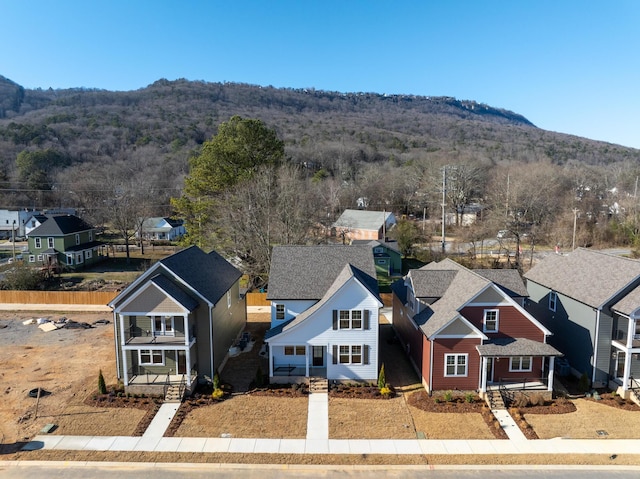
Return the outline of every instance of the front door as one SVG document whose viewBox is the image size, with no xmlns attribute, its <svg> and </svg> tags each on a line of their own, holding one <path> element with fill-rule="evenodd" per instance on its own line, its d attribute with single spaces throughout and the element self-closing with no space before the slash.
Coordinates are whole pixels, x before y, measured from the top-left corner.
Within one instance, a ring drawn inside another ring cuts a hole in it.
<svg viewBox="0 0 640 479">
<path fill-rule="evenodd" d="M 494 373 L 493 374 L 494 367 L 493 369 L 494 363 L 494 358 L 488 356 L 487 361 L 487 383 L 493 383 L 494 381 L 494 377 L 493 379 Z"/>
<path fill-rule="evenodd" d="M 617 355 L 616 370 L 616 377 L 619 378 L 624 378 L 624 372 L 625 356 L 625 352 L 621 351 L 618 351 Z"/>
<path fill-rule="evenodd" d="M 324 365 L 324 347 L 322 346 L 313 346 L 312 349 L 312 365 L 315 367 L 323 367 Z"/>
<path fill-rule="evenodd" d="M 181 350 L 177 351 L 177 373 L 180 374 L 187 374 L 187 368 L 186 353 L 187 352 Z"/>
</svg>

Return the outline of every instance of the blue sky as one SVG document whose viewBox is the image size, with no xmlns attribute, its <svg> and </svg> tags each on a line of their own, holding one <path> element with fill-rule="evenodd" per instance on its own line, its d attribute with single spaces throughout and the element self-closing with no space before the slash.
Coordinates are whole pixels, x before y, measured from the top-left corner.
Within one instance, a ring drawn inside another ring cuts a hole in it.
<svg viewBox="0 0 640 479">
<path fill-rule="evenodd" d="M 238 82 L 279 87 L 308 88 L 346 92 L 369 92 L 452 96 L 518 112 L 541 128 L 640 148 L 640 1 L 546 0 L 435 0 L 397 1 L 190 0 L 0 0 L 0 27 L 3 39 L 0 49 L 0 74 L 28 88 L 92 87 L 113 90 L 141 89 L 159 78 Z"/>
</svg>

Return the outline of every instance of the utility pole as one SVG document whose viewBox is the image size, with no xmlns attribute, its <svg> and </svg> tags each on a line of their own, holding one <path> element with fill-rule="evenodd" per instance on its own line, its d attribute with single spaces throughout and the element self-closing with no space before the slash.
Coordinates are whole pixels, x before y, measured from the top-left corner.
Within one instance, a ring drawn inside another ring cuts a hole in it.
<svg viewBox="0 0 640 479">
<path fill-rule="evenodd" d="M 445 215 L 446 197 L 445 195 L 446 191 L 446 165 L 442 169 L 443 173 L 442 182 L 442 205 L 441 203 L 442 209 L 442 235 L 441 242 L 442 252 L 444 255 L 446 250 L 445 235 L 445 223 L 446 219 Z"/>
<path fill-rule="evenodd" d="M 577 208 L 573 208 L 574 217 L 573 230 L 572 249 L 572 251 L 575 250 L 576 231 L 577 219 L 577 214 L 578 210 Z"/>
</svg>

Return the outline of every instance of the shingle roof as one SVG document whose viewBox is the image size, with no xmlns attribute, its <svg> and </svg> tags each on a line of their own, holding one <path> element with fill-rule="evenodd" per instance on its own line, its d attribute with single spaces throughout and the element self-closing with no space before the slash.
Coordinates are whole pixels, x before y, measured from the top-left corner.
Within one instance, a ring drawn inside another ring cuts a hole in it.
<svg viewBox="0 0 640 479">
<path fill-rule="evenodd" d="M 353 245 L 367 245 L 373 248 L 379 245 L 383 246 L 387 248 L 396 252 L 400 253 L 400 250 L 397 241 L 370 240 L 352 240 L 351 243 Z"/>
<path fill-rule="evenodd" d="M 333 227 L 351 228 L 367 230 L 379 230 L 392 214 L 391 212 L 360 210 L 346 209 L 336 221 L 334 222 Z"/>
<path fill-rule="evenodd" d="M 613 305 L 611 309 L 623 314 L 629 316 L 633 313 L 640 308 L 640 286 L 638 286 L 629 293 L 623 297 L 620 301 Z"/>
<path fill-rule="evenodd" d="M 377 292 L 376 272 L 371 249 L 367 246 L 325 245 L 310 246 L 274 246 L 272 253 L 267 299 L 272 300 L 318 300 L 322 298 L 348 263 L 364 273 L 362 279 L 370 290 Z"/>
<path fill-rule="evenodd" d="M 271 331 L 267 338 L 272 337 L 295 326 L 303 321 L 329 301 L 334 294 L 338 291 L 350 280 L 354 278 L 361 282 L 365 287 L 369 288 L 365 282 L 365 275 L 356 268 L 347 263 L 320 300 L 316 303 L 293 319 L 285 323 L 275 331 Z M 370 292 L 379 300 L 378 294 L 377 290 Z"/>
<path fill-rule="evenodd" d="M 564 356 L 558 350 L 548 344 L 525 338 L 496 338 L 475 347 L 481 356 L 498 356 L 503 357 L 526 356 Z"/>
<path fill-rule="evenodd" d="M 530 297 L 522 278 L 517 270 L 513 269 L 473 269 L 474 272 L 486 278 L 496 284 L 504 291 L 512 297 Z"/>
<path fill-rule="evenodd" d="M 74 215 L 55 215 L 49 216 L 48 214 L 48 219 L 39 226 L 33 229 L 29 234 L 29 236 L 63 236 L 65 235 L 93 229 L 93 227 L 80 218 Z"/>
<path fill-rule="evenodd" d="M 206 253 L 196 246 L 192 246 L 159 261 L 163 265 L 210 302 L 215 305 L 242 275 L 242 273 L 216 252 Z"/>
<path fill-rule="evenodd" d="M 151 278 L 151 282 L 157 285 L 162 290 L 174 299 L 189 311 L 193 311 L 198 305 L 198 301 L 176 285 L 173 281 L 160 274 Z"/>
<path fill-rule="evenodd" d="M 595 308 L 601 308 L 618 293 L 640 278 L 640 261 L 586 249 L 580 248 L 566 255 L 550 255 L 525 274 L 525 278 Z"/>
</svg>

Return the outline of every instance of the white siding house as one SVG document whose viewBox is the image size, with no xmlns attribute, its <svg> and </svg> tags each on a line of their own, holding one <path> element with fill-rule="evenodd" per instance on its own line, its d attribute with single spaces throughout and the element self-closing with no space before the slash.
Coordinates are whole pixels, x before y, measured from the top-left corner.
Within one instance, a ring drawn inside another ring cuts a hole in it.
<svg viewBox="0 0 640 479">
<path fill-rule="evenodd" d="M 272 382 L 298 382 L 311 376 L 335 380 L 375 381 L 378 375 L 378 357 L 379 351 L 378 334 L 379 310 L 382 306 L 377 290 L 377 284 L 369 272 L 375 271 L 369 247 L 310 246 L 306 247 L 274 247 L 270 288 L 275 289 L 275 295 L 270 292 L 272 303 L 272 327 L 264 337 L 269 345 L 269 375 Z M 314 291 L 321 291 L 321 296 L 313 300 L 295 299 L 296 294 L 309 295 Z M 279 274 L 291 269 L 296 262 L 299 266 L 292 282 L 287 276 Z M 297 284 L 300 292 L 288 290 L 289 299 L 276 296 Z M 309 265 L 317 258 L 325 258 L 315 269 Z M 365 266 L 366 272 L 352 264 L 350 260 Z M 311 283 L 299 280 L 306 275 Z M 285 280 L 286 285 L 278 284 L 278 280 Z M 355 253 L 350 259 L 350 251 Z M 333 277 L 331 283 L 326 280 Z"/>
</svg>

